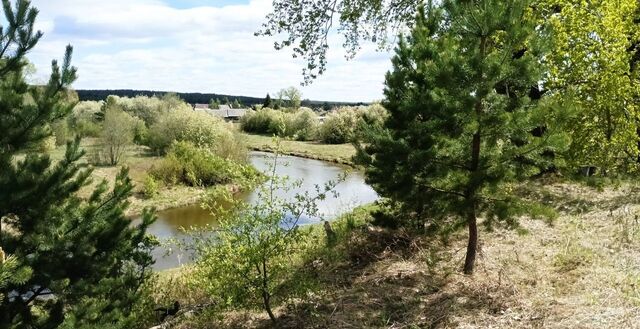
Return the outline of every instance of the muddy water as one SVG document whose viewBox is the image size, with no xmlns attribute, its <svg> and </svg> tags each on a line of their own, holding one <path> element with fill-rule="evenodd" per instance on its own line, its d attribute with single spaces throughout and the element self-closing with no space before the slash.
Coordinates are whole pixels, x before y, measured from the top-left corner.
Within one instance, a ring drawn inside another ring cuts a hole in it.
<svg viewBox="0 0 640 329">
<path fill-rule="evenodd" d="M 350 170 L 350 168 L 321 161 L 288 156 L 280 156 L 276 168 L 277 175 L 289 177 L 291 181 L 301 180 L 303 182 L 300 188 L 287 192 L 279 191 L 278 196 L 284 198 L 291 198 L 297 193 L 308 191 L 313 194 L 316 185 L 322 186 L 330 180 L 335 180 L 343 173 L 347 173 L 347 178 L 336 187 L 338 198 L 328 196 L 326 200 L 319 202 L 318 206 L 321 218 L 329 220 L 358 206 L 375 201 L 378 197 L 374 190 L 364 182 L 364 178 L 360 172 Z M 217 218 L 197 205 L 193 205 L 162 211 L 157 214 L 158 220 L 149 228 L 149 233 L 153 234 L 163 241 L 171 238 L 184 239 L 185 235 L 180 228 L 184 227 L 201 228 L 207 225 L 215 226 Z M 156 260 L 155 269 L 162 270 L 177 267 L 192 261 L 189 253 L 170 246 L 163 246 L 154 251 L 154 256 Z M 267 171 L 274 162 L 273 155 L 260 152 L 251 152 L 251 162 L 256 168 L 262 171 Z M 257 202 L 259 192 L 253 191 L 237 196 L 249 202 Z M 305 217 L 299 223 L 304 224 L 309 224 L 317 222 L 318 218 Z"/>
</svg>

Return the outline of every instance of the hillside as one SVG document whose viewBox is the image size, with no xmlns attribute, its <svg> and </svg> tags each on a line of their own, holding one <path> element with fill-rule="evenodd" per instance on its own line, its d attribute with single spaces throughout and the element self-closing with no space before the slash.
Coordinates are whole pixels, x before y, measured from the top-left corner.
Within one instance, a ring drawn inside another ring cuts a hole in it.
<svg viewBox="0 0 640 329">
<path fill-rule="evenodd" d="M 472 276 L 461 275 L 460 271 L 464 258 L 464 234 L 455 235 L 447 243 L 403 230 L 388 230 L 365 225 L 341 236 L 341 242 L 329 253 L 320 250 L 297 269 L 302 277 L 314 278 L 316 289 L 301 299 L 293 299 L 278 308 L 279 328 L 637 328 L 640 321 L 640 227 L 638 223 L 638 187 L 629 185 L 618 188 L 607 188 L 602 191 L 574 183 L 556 182 L 549 184 L 533 183 L 519 191 L 553 205 L 562 214 L 552 223 L 536 220 L 522 219 L 522 230 L 481 231 L 483 239 L 477 273 Z M 264 312 L 239 310 L 226 314 L 221 321 L 206 315 L 189 320 L 182 319 L 176 328 L 270 328 L 270 323 Z"/>
</svg>

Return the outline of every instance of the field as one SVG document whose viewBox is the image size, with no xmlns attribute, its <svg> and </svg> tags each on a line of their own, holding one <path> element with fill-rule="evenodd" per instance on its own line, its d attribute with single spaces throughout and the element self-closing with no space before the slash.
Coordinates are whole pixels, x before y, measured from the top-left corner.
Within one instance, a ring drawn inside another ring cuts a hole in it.
<svg viewBox="0 0 640 329">
<path fill-rule="evenodd" d="M 180 185 L 175 185 L 168 187 L 161 187 L 158 195 L 152 198 L 147 198 L 141 193 L 144 180 L 149 169 L 158 164 L 162 157 L 156 156 L 150 153 L 147 147 L 134 145 L 129 147 L 125 158 L 122 164 L 117 166 L 93 166 L 92 183 L 81 191 L 82 195 L 87 196 L 92 192 L 95 185 L 104 180 L 112 184 L 115 180 L 117 174 L 123 166 L 129 167 L 129 175 L 135 185 L 134 189 L 134 193 L 130 200 L 131 204 L 127 210 L 127 215 L 132 216 L 142 213 L 144 207 L 153 207 L 157 210 L 167 209 L 197 203 L 205 189 Z M 88 154 L 100 146 L 100 140 L 95 138 L 83 138 L 81 146 Z M 64 154 L 65 146 L 57 148 L 50 153 L 54 161 L 60 160 Z M 85 155 L 85 162 L 88 155 Z"/>
<path fill-rule="evenodd" d="M 282 154 L 332 162 L 341 164 L 352 165 L 352 158 L 356 152 L 352 144 L 341 144 L 335 145 L 323 144 L 316 142 L 297 141 L 287 140 L 280 140 L 280 150 Z M 275 148 L 273 138 L 268 136 L 242 133 L 246 143 L 250 149 L 259 151 L 272 152 Z"/>
</svg>

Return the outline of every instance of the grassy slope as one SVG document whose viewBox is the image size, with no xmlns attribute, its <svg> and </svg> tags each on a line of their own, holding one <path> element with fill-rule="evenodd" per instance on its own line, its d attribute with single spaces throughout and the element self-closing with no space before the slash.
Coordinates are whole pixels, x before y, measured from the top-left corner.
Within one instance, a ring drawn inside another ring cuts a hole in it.
<svg viewBox="0 0 640 329">
<path fill-rule="evenodd" d="M 134 195 L 130 198 L 131 204 L 127 211 L 127 215 L 133 215 L 140 214 L 145 207 L 154 207 L 159 210 L 192 204 L 197 202 L 206 189 L 178 185 L 169 187 L 162 187 L 158 195 L 150 199 L 145 198 L 140 192 L 147 172 L 153 165 L 158 163 L 162 158 L 156 156 L 150 155 L 146 147 L 140 146 L 133 146 L 127 151 L 127 155 L 121 164 L 117 166 L 102 166 L 94 167 L 92 175 L 92 184 L 84 188 L 81 192 L 84 195 L 88 195 L 92 192 L 95 185 L 105 179 L 112 185 L 115 180 L 115 178 L 121 167 L 125 166 L 129 167 L 129 174 L 134 184 Z M 82 147 L 88 153 L 99 147 L 99 139 L 91 138 L 85 138 L 82 142 Z M 60 160 L 64 155 L 65 146 L 62 146 L 51 152 L 51 156 L 54 161 Z"/>
<path fill-rule="evenodd" d="M 350 144 L 329 145 L 316 142 L 308 142 L 285 140 L 281 140 L 281 151 L 283 154 L 296 156 L 350 165 L 353 163 L 351 159 L 355 154 L 355 148 Z M 251 149 L 261 151 L 270 152 L 274 150 L 274 141 L 272 137 L 260 135 L 242 133 L 247 144 Z"/>
<path fill-rule="evenodd" d="M 316 292 L 277 308 L 281 327 L 288 328 L 588 328 L 637 328 L 640 324 L 640 224 L 636 220 L 639 210 L 640 188 L 627 186 L 600 192 L 587 187 L 561 183 L 542 186 L 533 183 L 528 187 L 532 195 L 554 205 L 562 214 L 552 225 L 524 218 L 521 223 L 528 233 L 524 235 L 500 229 L 493 232 L 481 231 L 481 250 L 475 275 L 470 277 L 459 274 L 464 258 L 465 235 L 461 234 L 453 238 L 448 245 L 404 232 L 361 227 L 343 236 L 340 244 L 331 251 L 320 248 L 311 251 L 307 262 L 296 269 L 317 280 Z M 224 322 L 216 322 L 208 318 L 185 322 L 180 328 L 217 327 L 258 328 L 270 326 L 265 314 L 255 311 L 227 313 Z"/>
</svg>

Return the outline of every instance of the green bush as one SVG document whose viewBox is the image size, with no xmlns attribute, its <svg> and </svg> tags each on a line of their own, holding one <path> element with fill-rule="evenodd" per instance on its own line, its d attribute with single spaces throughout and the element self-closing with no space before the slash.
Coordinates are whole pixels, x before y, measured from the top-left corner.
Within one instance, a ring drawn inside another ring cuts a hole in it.
<svg viewBox="0 0 640 329">
<path fill-rule="evenodd" d="M 365 129 L 369 126 L 382 126 L 388 115 L 386 109 L 379 104 L 374 104 L 366 108 L 360 107 L 342 107 L 328 114 L 324 122 L 318 129 L 317 137 L 319 141 L 329 144 L 341 144 L 353 141 L 361 130 Z"/>
<path fill-rule="evenodd" d="M 170 112 L 178 111 L 189 111 L 193 108 L 177 96 L 173 94 L 167 94 L 160 97 L 137 96 L 132 98 L 127 97 L 109 96 L 110 101 L 115 105 L 121 108 L 126 112 L 143 120 L 146 125 L 149 126 L 153 125 Z"/>
<path fill-rule="evenodd" d="M 146 175 L 144 180 L 143 183 L 143 187 L 142 191 L 143 195 L 147 198 L 152 198 L 158 195 L 160 186 L 159 182 L 151 175 Z"/>
<path fill-rule="evenodd" d="M 319 122 L 315 113 L 310 109 L 303 109 L 292 112 L 287 112 L 269 109 L 263 109 L 246 115 L 241 120 L 241 129 L 246 132 L 254 133 L 275 135 L 281 137 L 287 137 L 299 140 L 313 140 Z"/>
<path fill-rule="evenodd" d="M 99 137 L 101 132 L 101 128 L 99 124 L 96 120 L 97 114 L 101 112 L 102 102 L 85 101 L 83 102 L 79 102 L 74 108 L 68 120 L 70 131 L 74 134 L 81 137 Z"/>
<path fill-rule="evenodd" d="M 318 135 L 319 140 L 328 144 L 341 144 L 349 142 L 354 138 L 359 119 L 359 111 L 351 108 L 341 108 L 328 115 L 323 123 L 319 128 Z"/>
<path fill-rule="evenodd" d="M 166 153 L 171 145 L 177 141 L 183 141 L 188 142 L 200 148 L 207 148 L 213 152 L 221 158 L 238 162 L 245 162 L 247 157 L 246 151 L 237 135 L 233 132 L 233 128 L 221 119 L 202 112 L 190 111 L 174 111 L 162 118 L 156 123 L 150 127 L 146 143 L 150 148 L 158 153 L 162 154 Z"/>
<path fill-rule="evenodd" d="M 120 162 L 125 154 L 128 147 L 133 143 L 135 136 L 135 130 L 138 125 L 140 119 L 136 118 L 125 112 L 117 108 L 108 108 L 105 113 L 101 138 L 103 145 L 102 154 L 106 157 L 100 161 L 105 164 L 116 165 Z"/>
<path fill-rule="evenodd" d="M 154 178 L 162 181 L 168 184 L 175 184 L 179 183 L 191 186 L 211 186 L 220 184 L 239 183 L 241 184 L 256 177 L 258 173 L 254 168 L 249 165 L 238 163 L 228 159 L 223 158 L 217 155 L 211 149 L 198 147 L 189 142 L 180 141 L 173 144 L 164 160 L 158 166 L 151 169 L 150 173 Z"/>
<path fill-rule="evenodd" d="M 61 146 L 66 144 L 71 138 L 68 126 L 68 122 L 65 120 L 58 120 L 51 125 L 52 130 L 55 138 L 55 142 L 56 146 Z"/>
</svg>

